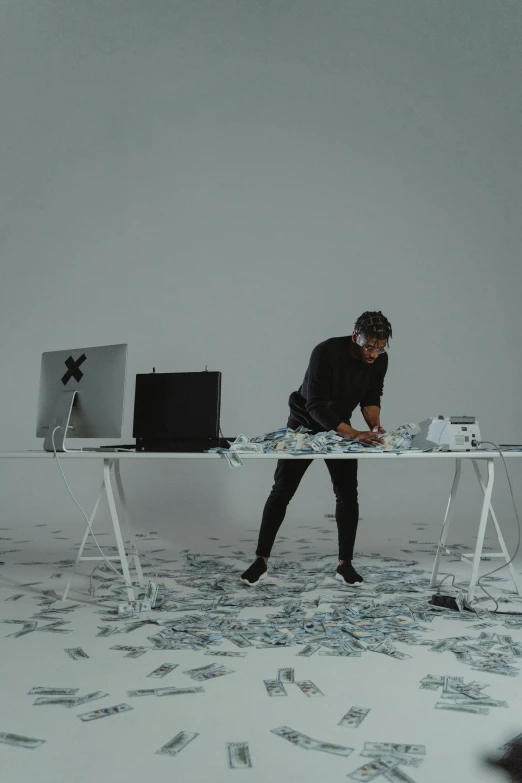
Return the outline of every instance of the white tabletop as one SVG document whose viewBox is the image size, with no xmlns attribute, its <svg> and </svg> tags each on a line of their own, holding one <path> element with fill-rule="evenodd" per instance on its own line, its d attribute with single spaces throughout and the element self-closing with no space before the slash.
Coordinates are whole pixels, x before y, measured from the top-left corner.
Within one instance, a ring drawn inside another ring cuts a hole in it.
<svg viewBox="0 0 522 783">
<path fill-rule="evenodd" d="M 501 459 L 498 451 L 475 450 L 468 452 L 407 452 L 400 454 L 389 452 L 379 452 L 375 453 L 363 452 L 332 453 L 320 454 L 316 453 L 295 455 L 282 452 L 260 453 L 237 453 L 241 461 L 253 459 L 390 459 Z M 156 452 L 79 451 L 75 452 L 59 452 L 59 459 L 116 459 L 120 460 L 151 459 L 221 459 L 226 461 L 225 456 L 215 453 L 185 452 Z M 54 453 L 41 450 L 0 452 L 0 458 L 43 458 L 54 459 Z M 522 458 L 522 452 L 505 451 L 501 453 L 504 458 Z"/>
</svg>

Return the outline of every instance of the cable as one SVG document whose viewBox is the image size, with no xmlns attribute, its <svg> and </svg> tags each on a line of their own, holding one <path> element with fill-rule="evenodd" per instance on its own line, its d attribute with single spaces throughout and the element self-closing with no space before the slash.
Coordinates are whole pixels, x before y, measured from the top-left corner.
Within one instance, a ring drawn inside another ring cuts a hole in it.
<svg viewBox="0 0 522 783">
<path fill-rule="evenodd" d="M 478 579 L 476 584 L 494 603 L 496 608 L 490 613 L 495 614 L 511 614 L 520 615 L 521 613 L 516 612 L 502 613 L 498 611 L 498 601 L 479 583 L 485 578 L 509 565 L 516 557 L 518 553 L 521 541 L 521 525 L 517 509 L 509 474 L 505 460 L 500 448 L 497 444 L 487 441 L 480 441 L 478 445 L 487 444 L 492 445 L 498 452 L 504 464 L 516 517 L 518 529 L 518 539 L 516 548 L 512 557 L 502 565 L 484 574 Z M 440 592 L 440 587 L 445 580 L 449 575 L 436 585 L 438 595 Z M 469 602 L 469 606 L 477 602 L 478 599 L 474 598 Z M 454 580 L 451 586 L 454 587 Z"/>
<path fill-rule="evenodd" d="M 52 435 L 52 443 L 55 457 L 68 491 L 76 505 L 84 516 L 93 539 L 107 565 L 116 573 L 118 577 L 122 579 L 126 586 L 134 589 L 133 585 L 128 583 L 125 578 L 112 564 L 105 554 L 100 546 L 92 529 L 89 519 L 83 509 L 77 501 L 70 488 L 57 455 L 54 437 L 56 431 L 62 427 L 58 426 L 54 428 Z"/>
<path fill-rule="evenodd" d="M 455 576 L 452 574 L 447 574 L 441 581 L 438 585 L 436 585 L 437 590 L 437 594 L 440 594 L 440 588 L 444 581 L 449 578 L 451 577 L 453 581 L 451 587 L 455 587 Z"/>
</svg>

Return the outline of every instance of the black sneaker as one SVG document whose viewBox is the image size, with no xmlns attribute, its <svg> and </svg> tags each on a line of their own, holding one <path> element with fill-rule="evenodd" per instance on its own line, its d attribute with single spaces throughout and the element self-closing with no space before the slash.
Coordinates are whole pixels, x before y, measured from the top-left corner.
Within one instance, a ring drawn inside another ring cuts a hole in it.
<svg viewBox="0 0 522 783">
<path fill-rule="evenodd" d="M 260 581 L 266 579 L 267 575 L 267 565 L 262 557 L 257 557 L 253 564 L 242 574 L 240 578 L 242 582 L 250 586 L 257 584 Z"/>
<path fill-rule="evenodd" d="M 350 562 L 344 562 L 343 564 L 338 566 L 336 572 L 336 578 L 346 584 L 353 586 L 359 586 L 363 584 L 363 578 L 355 570 Z"/>
</svg>

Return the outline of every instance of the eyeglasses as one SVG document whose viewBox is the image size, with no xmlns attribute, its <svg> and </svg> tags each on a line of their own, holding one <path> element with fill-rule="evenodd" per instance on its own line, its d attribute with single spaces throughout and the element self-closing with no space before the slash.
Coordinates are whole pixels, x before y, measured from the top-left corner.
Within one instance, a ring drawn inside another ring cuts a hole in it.
<svg viewBox="0 0 522 783">
<path fill-rule="evenodd" d="M 368 346 L 363 343 L 363 338 L 359 335 L 357 338 L 357 344 L 367 353 L 377 353 L 380 355 L 387 352 L 387 348 L 385 347 L 380 348 L 376 346 Z"/>
<path fill-rule="evenodd" d="M 385 347 L 381 348 L 363 345 L 359 346 L 367 353 L 377 353 L 380 355 L 387 352 L 387 348 Z"/>
</svg>

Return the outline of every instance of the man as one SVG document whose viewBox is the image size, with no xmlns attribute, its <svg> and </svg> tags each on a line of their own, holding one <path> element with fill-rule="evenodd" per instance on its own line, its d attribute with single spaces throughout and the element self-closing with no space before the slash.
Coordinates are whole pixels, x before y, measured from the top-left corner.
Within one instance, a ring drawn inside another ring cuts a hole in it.
<svg viewBox="0 0 522 783">
<path fill-rule="evenodd" d="M 368 443 L 383 442 L 379 435 L 385 432 L 380 423 L 380 400 L 388 364 L 387 346 L 392 334 L 391 324 L 380 312 L 367 311 L 357 319 L 352 335 L 331 338 L 317 345 L 313 350 L 303 383 L 298 391 L 292 392 L 289 398 L 290 416 L 286 425 L 293 430 L 302 425 L 314 433 L 333 430 L 345 437 Z M 267 563 L 279 528 L 285 516 L 287 507 L 311 461 L 300 456 L 278 460 L 272 489 L 264 508 L 254 563 L 240 577 L 246 585 L 254 585 L 267 577 Z M 336 520 L 338 531 L 339 557 L 336 578 L 350 585 L 360 585 L 364 581 L 351 565 L 359 515 L 357 471 L 358 461 L 354 458 L 324 459 L 330 474 L 336 499 Z M 350 426 L 350 418 L 358 403 L 369 430 L 360 432 Z"/>
</svg>

